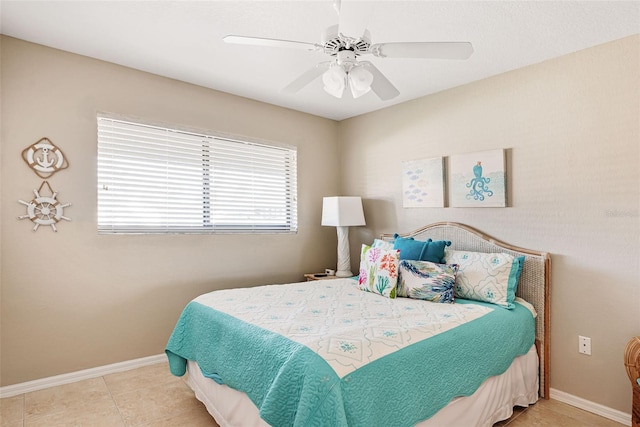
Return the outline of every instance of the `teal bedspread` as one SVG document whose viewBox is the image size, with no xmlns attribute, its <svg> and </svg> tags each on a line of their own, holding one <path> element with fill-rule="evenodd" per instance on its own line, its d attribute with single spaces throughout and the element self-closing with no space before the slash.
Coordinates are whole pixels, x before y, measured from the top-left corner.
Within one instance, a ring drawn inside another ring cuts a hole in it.
<svg viewBox="0 0 640 427">
<path fill-rule="evenodd" d="M 512 311 L 497 307 L 486 315 L 425 340 L 419 341 L 367 364 L 340 378 L 325 360 L 309 348 L 282 336 L 193 301 L 187 305 L 179 319 L 166 347 L 171 373 L 177 376 L 184 376 L 187 360 L 197 361 L 205 375 L 217 377 L 230 387 L 245 392 L 259 409 L 260 415 L 271 426 L 411 426 L 430 417 L 456 397 L 471 395 L 486 378 L 505 372 L 515 357 L 525 354 L 534 343 L 535 325 L 532 314 L 518 303 Z M 456 304 L 492 305 L 456 299 Z"/>
</svg>

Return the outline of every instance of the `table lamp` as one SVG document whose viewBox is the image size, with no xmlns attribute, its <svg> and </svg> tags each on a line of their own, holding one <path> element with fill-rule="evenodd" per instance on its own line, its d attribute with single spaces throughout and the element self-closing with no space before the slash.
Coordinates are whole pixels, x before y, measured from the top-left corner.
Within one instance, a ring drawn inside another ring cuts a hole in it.
<svg viewBox="0 0 640 427">
<path fill-rule="evenodd" d="M 336 274 L 337 277 L 350 277 L 354 275 L 350 270 L 350 255 L 348 233 L 348 227 L 365 225 L 365 221 L 363 211 L 361 197 L 349 197 L 342 196 L 338 197 L 323 197 L 322 226 L 337 226 L 338 248 L 338 262 Z"/>
</svg>

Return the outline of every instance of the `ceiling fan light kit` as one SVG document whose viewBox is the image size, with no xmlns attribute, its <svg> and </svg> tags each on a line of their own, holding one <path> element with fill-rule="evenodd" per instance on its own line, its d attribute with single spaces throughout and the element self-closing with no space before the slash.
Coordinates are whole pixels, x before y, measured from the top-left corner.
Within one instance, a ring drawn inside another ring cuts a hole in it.
<svg viewBox="0 0 640 427">
<path fill-rule="evenodd" d="M 323 73 L 322 78 L 324 85 L 324 90 L 331 95 L 337 98 L 341 98 L 345 89 L 346 85 L 347 77 L 347 73 L 339 66 L 331 66 L 327 71 Z"/>
<path fill-rule="evenodd" d="M 372 91 L 383 101 L 392 99 L 399 95 L 399 91 L 371 61 L 358 61 L 358 56 L 370 54 L 378 58 L 456 59 L 461 60 L 469 58 L 473 52 L 473 45 L 468 42 L 399 42 L 371 44 L 370 31 L 361 28 L 360 37 L 355 38 L 344 35 L 340 30 L 340 25 L 332 25 L 322 33 L 321 44 L 287 40 L 233 35 L 226 36 L 222 39 L 228 43 L 261 46 L 301 49 L 309 51 L 321 51 L 333 58 L 329 61 L 321 62 L 301 75 L 282 90 L 289 93 L 297 92 L 321 76 L 325 91 L 336 98 L 342 98 L 347 86 L 349 87 L 353 98 L 358 98 Z M 341 2 L 337 1 L 333 4 L 339 11 Z"/>
<path fill-rule="evenodd" d="M 349 85 L 353 97 L 358 98 L 363 95 L 367 93 L 371 90 L 371 85 L 373 81 L 373 74 L 361 66 L 353 68 L 348 75 Z"/>
<path fill-rule="evenodd" d="M 353 98 L 358 98 L 371 90 L 371 85 L 373 81 L 373 74 L 356 62 L 356 57 L 353 51 L 349 50 L 342 50 L 337 53 L 335 62 L 332 63 L 328 70 L 323 73 L 322 78 L 324 85 L 324 90 L 331 95 L 337 98 L 341 98 L 347 86 L 349 87 Z"/>
</svg>

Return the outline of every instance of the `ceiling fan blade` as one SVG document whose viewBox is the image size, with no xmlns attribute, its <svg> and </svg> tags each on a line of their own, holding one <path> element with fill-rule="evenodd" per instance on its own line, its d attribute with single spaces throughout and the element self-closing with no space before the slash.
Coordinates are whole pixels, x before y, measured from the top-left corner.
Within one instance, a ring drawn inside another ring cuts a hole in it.
<svg viewBox="0 0 640 427">
<path fill-rule="evenodd" d="M 462 60 L 470 57 L 474 50 L 472 44 L 468 42 L 399 42 L 395 43 L 383 43 L 371 45 L 370 52 L 379 57 L 404 58 L 449 59 L 458 59 Z"/>
<path fill-rule="evenodd" d="M 301 49 L 311 51 L 319 50 L 323 47 L 314 43 L 287 40 L 253 37 L 234 35 L 226 35 L 223 39 L 226 43 L 239 44 L 273 47 L 277 47 Z"/>
<path fill-rule="evenodd" d="M 328 70 L 331 62 L 327 61 L 318 64 L 314 67 L 308 70 L 286 86 L 282 90 L 283 92 L 288 93 L 296 93 L 304 87 L 323 74 L 327 70 Z"/>
<path fill-rule="evenodd" d="M 356 40 L 362 38 L 368 25 L 373 12 L 373 3 L 359 0 L 342 0 L 338 2 L 339 14 L 338 31 L 341 35 L 352 38 Z"/>
<path fill-rule="evenodd" d="M 398 90 L 370 61 L 360 61 L 359 64 L 373 74 L 373 81 L 371 85 L 371 90 L 383 101 L 389 100 L 398 96 L 400 92 Z"/>
</svg>

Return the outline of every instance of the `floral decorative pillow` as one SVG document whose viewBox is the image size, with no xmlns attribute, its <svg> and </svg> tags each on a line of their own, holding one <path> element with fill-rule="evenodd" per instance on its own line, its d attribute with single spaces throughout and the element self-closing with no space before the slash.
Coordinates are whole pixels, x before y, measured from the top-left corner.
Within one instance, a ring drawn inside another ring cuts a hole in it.
<svg viewBox="0 0 640 427">
<path fill-rule="evenodd" d="M 504 253 L 485 253 L 466 251 L 447 250 L 445 256 L 446 263 L 459 265 L 455 288 L 455 297 L 488 302 L 510 309 L 514 307 L 515 294 L 524 261 L 524 256 L 517 257 Z"/>
<path fill-rule="evenodd" d="M 395 298 L 398 278 L 399 250 L 388 250 L 372 247 L 362 244 L 361 257 L 358 284 L 360 290 L 376 293 L 389 298 Z"/>
<path fill-rule="evenodd" d="M 399 266 L 399 279 L 397 287 L 397 296 L 426 300 L 438 303 L 454 303 L 454 289 L 458 265 L 451 265 L 439 264 L 427 261 L 405 260 L 401 260 Z"/>
</svg>

